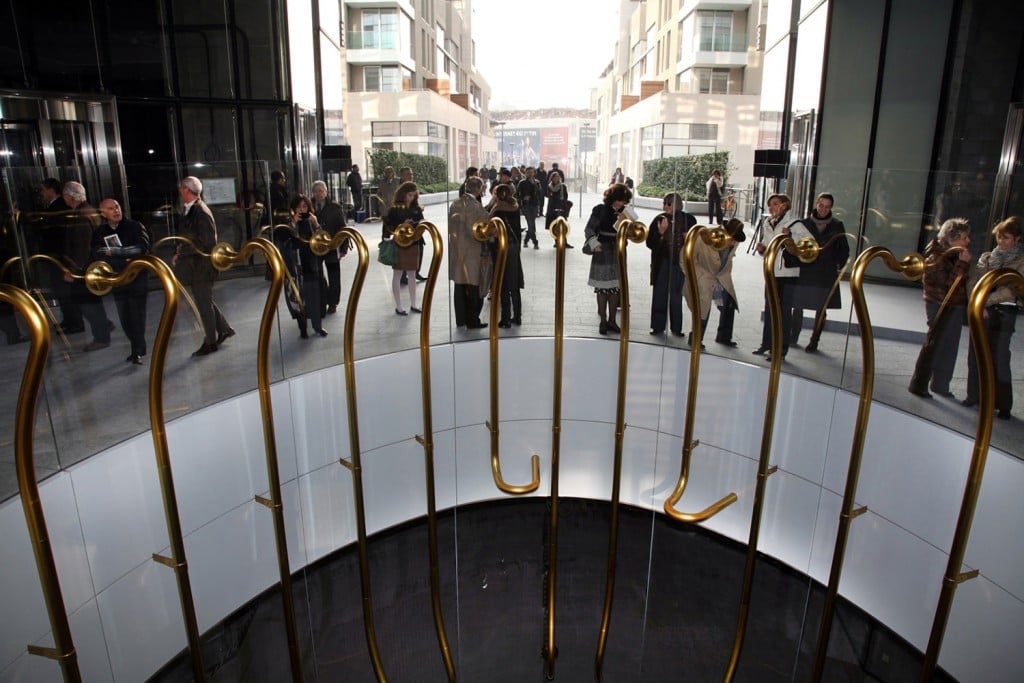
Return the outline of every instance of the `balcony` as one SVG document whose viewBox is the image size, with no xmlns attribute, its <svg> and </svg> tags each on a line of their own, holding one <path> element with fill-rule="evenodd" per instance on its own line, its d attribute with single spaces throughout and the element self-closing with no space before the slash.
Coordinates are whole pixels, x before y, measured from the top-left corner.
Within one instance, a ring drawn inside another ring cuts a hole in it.
<svg viewBox="0 0 1024 683">
<path fill-rule="evenodd" d="M 749 8 L 753 5 L 752 0 L 684 0 L 678 16 L 684 17 L 697 10 L 717 10 L 738 11 Z"/>
<path fill-rule="evenodd" d="M 409 55 L 408 46 L 403 45 L 398 31 L 385 32 L 377 31 L 346 31 L 347 63 L 363 65 L 387 63 L 391 64 L 398 63 L 410 69 L 415 69 L 415 62 Z"/>
<path fill-rule="evenodd" d="M 681 53 L 676 70 L 681 71 L 691 68 L 698 67 L 741 68 L 747 66 L 749 45 L 745 36 L 735 36 L 729 39 L 717 39 L 713 40 L 702 38 L 697 41 L 697 51 Z"/>
</svg>

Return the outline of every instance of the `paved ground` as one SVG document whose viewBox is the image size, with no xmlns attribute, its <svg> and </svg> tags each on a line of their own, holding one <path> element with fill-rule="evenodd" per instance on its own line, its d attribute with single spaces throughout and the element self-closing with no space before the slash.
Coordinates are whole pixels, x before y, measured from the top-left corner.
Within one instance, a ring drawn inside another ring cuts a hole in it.
<svg viewBox="0 0 1024 683">
<path fill-rule="evenodd" d="M 36 436 L 36 465 L 39 478 L 149 428 L 146 400 L 148 365 L 136 366 L 123 362 L 130 349 L 119 329 L 110 348 L 90 353 L 82 352 L 88 335 L 73 335 L 68 347 L 55 337 L 39 408 Z M 266 291 L 262 267 L 240 269 L 217 284 L 216 299 L 238 333 L 215 354 L 196 360 L 189 355 L 202 342 L 195 321 L 185 309 L 179 315 L 165 370 L 165 414 L 169 420 L 206 405 L 255 388 L 255 340 Z M 905 391 L 925 329 L 924 310 L 919 288 L 878 284 L 865 287 L 876 337 L 875 399 L 973 436 L 978 412 L 946 399 L 921 400 Z M 358 359 L 418 347 L 419 316 L 396 317 L 390 292 L 391 270 L 372 261 L 357 311 L 355 352 Z M 791 350 L 783 371 L 859 393 L 862 367 L 859 338 L 838 330 L 851 322 L 848 284 L 842 284 L 843 310 L 832 314 L 817 355 Z M 762 293 L 761 258 L 742 251 L 735 261 L 734 273 L 740 305 L 734 336 L 740 347 L 732 349 L 713 343 L 717 312 L 712 313 L 706 352 L 767 368 L 766 360 L 749 352 L 760 344 Z M 283 305 L 272 357 L 272 381 L 341 363 L 344 302 L 338 314 L 326 319 L 327 339 L 301 340 Z M 540 229 L 541 248 L 522 253 L 525 278 L 523 327 L 500 331 L 501 336 L 553 336 L 555 251 L 550 238 Z M 0 354 L 0 400 L 8 403 L 0 413 L 0 501 L 17 491 L 13 460 L 13 422 L 25 346 L 14 346 Z M 598 320 L 593 292 L 586 284 L 589 260 L 578 248 L 567 252 L 565 331 L 566 336 L 597 336 Z M 633 342 L 685 347 L 685 339 L 648 335 L 651 292 L 648 282 L 649 251 L 641 244 L 629 248 L 630 323 Z M 442 265 L 431 317 L 431 344 L 485 339 L 488 331 L 457 330 L 451 322 L 446 263 Z M 992 445 L 1020 455 L 1024 424 L 1017 416 L 1008 422 L 996 421 Z M 965 329 L 952 391 L 962 399 L 966 380 L 967 334 Z M 368 222 L 355 227 L 366 237 L 373 261 L 381 224 Z M 427 205 L 426 217 L 446 232 L 446 204 Z M 149 340 L 153 338 L 163 297 L 152 293 L 149 310 Z M 569 242 L 581 246 L 583 222 L 576 207 Z M 347 296 L 355 258 L 343 259 L 343 298 Z M 1014 336 L 1013 353 L 1015 369 L 1024 355 L 1024 334 Z M 1024 399 L 1024 369 L 1014 373 L 1018 407 Z M 640 207 L 639 217 L 648 223 L 657 212 Z M 583 208 L 599 202 L 599 195 L 583 195 Z M 107 302 L 108 315 L 116 321 L 112 302 Z M 686 310 L 684 327 L 692 322 Z M 416 293 L 422 302 L 424 286 Z"/>
</svg>

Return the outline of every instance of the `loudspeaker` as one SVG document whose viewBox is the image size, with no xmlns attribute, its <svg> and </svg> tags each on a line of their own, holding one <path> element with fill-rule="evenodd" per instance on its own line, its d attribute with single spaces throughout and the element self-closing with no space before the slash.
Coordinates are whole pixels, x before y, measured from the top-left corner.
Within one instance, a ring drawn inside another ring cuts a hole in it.
<svg viewBox="0 0 1024 683">
<path fill-rule="evenodd" d="M 766 178 L 777 179 L 786 178 L 788 174 L 788 167 L 790 159 L 790 150 L 779 150 L 767 149 L 765 150 L 755 150 L 754 157 L 753 176 L 759 178 Z"/>
<path fill-rule="evenodd" d="M 324 145 L 322 148 L 321 158 L 323 163 L 323 169 L 326 174 L 332 172 L 337 173 L 350 171 L 352 166 L 351 145 Z"/>
</svg>

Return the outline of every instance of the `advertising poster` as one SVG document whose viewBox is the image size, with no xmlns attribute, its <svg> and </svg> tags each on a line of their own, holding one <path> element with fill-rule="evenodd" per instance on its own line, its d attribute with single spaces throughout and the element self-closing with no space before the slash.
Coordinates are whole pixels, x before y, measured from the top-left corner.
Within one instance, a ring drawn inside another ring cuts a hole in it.
<svg viewBox="0 0 1024 683">
<path fill-rule="evenodd" d="M 501 165 L 507 167 L 518 165 L 535 166 L 542 160 L 548 168 L 554 162 L 559 163 L 561 168 L 566 168 L 569 154 L 568 135 L 568 127 L 548 127 L 546 128 L 522 128 L 499 130 L 496 134 L 501 150 Z"/>
</svg>

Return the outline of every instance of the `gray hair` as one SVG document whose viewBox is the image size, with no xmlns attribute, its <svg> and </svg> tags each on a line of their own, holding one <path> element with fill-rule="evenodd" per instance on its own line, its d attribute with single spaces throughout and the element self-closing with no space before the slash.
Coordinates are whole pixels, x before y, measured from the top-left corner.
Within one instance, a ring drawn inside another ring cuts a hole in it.
<svg viewBox="0 0 1024 683">
<path fill-rule="evenodd" d="M 321 180 L 317 180 L 312 183 L 311 192 L 315 191 L 318 187 L 322 187 L 327 192 L 327 186 L 325 182 Z"/>
<path fill-rule="evenodd" d="M 959 238 L 962 234 L 970 232 L 970 226 L 967 219 L 957 217 L 948 219 L 943 223 L 938 232 L 937 239 L 940 245 L 945 248 L 949 247 L 952 240 Z"/>
<path fill-rule="evenodd" d="M 86 201 L 87 197 L 85 188 L 82 184 L 76 181 L 67 181 L 62 188 L 62 193 L 68 195 L 75 201 L 80 203 Z"/>
<path fill-rule="evenodd" d="M 182 179 L 179 186 L 185 187 L 197 196 L 201 195 L 203 186 L 201 181 L 197 177 L 191 176 L 187 176 Z"/>
<path fill-rule="evenodd" d="M 477 176 L 469 176 L 465 183 L 465 189 L 467 193 L 475 193 L 481 190 L 483 186 L 483 182 L 481 178 Z"/>
</svg>

